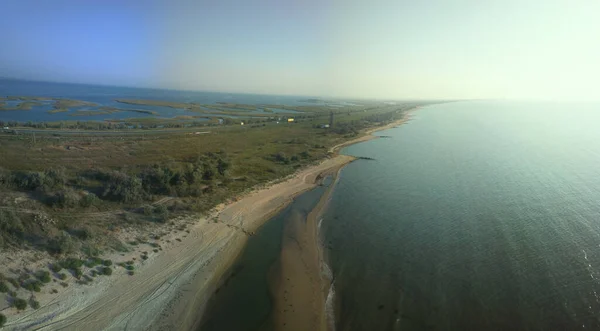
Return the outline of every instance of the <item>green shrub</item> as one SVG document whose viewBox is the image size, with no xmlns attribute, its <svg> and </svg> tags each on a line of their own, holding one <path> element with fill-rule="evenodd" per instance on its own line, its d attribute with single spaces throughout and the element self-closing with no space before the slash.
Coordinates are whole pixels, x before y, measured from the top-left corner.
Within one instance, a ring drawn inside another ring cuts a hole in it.
<svg viewBox="0 0 600 331">
<path fill-rule="evenodd" d="M 154 207 L 154 213 L 160 216 L 162 216 L 164 217 L 168 215 L 168 210 L 166 206 L 164 205 L 158 205 Z"/>
<path fill-rule="evenodd" d="M 42 270 L 38 270 L 40 271 L 36 272 L 36 276 L 38 279 L 44 283 L 49 283 L 51 280 L 50 274 L 48 271 Z"/>
<path fill-rule="evenodd" d="M 152 206 L 150 205 L 144 205 L 143 208 L 143 214 L 147 216 L 150 216 L 152 214 L 153 210 Z"/>
<path fill-rule="evenodd" d="M 112 266 L 112 261 L 110 260 L 103 260 L 102 263 L 104 266 Z"/>
<path fill-rule="evenodd" d="M 75 278 L 80 279 L 83 274 L 82 270 L 79 268 L 75 269 L 73 269 L 73 273 Z"/>
<path fill-rule="evenodd" d="M 132 176 L 116 171 L 109 174 L 109 180 L 104 190 L 103 196 L 120 202 L 129 203 L 135 202 L 140 200 L 144 197 L 144 192 L 142 186 L 142 181 L 138 177 Z"/>
<path fill-rule="evenodd" d="M 75 243 L 71 237 L 68 233 L 63 231 L 60 235 L 54 238 L 50 239 L 47 246 L 47 250 L 52 254 L 65 254 L 73 252 L 75 248 Z M 67 268 L 63 263 L 63 268 Z"/>
<path fill-rule="evenodd" d="M 7 284 L 3 281 L 0 281 L 0 293 L 4 293 L 8 292 L 9 289 Z"/>
<path fill-rule="evenodd" d="M 35 280 L 31 281 L 24 282 L 20 285 L 25 289 L 31 291 L 40 292 L 41 290 L 41 283 L 38 281 Z"/>
<path fill-rule="evenodd" d="M 40 306 L 39 302 L 32 298 L 31 297 L 29 304 L 32 308 L 37 310 Z"/>
<path fill-rule="evenodd" d="M 62 267 L 69 270 L 74 270 L 82 267 L 84 262 L 82 260 L 75 258 L 67 258 L 61 262 Z"/>
<path fill-rule="evenodd" d="M 88 260 L 84 263 L 86 267 L 91 268 L 92 268 L 103 263 L 103 260 L 97 257 L 96 257 L 88 259 Z"/>
<path fill-rule="evenodd" d="M 62 208 L 74 208 L 80 204 L 80 198 L 78 194 L 71 189 L 64 189 L 56 193 L 55 193 L 51 200 L 53 207 Z"/>
<path fill-rule="evenodd" d="M 7 319 L 5 315 L 1 314 L 0 315 L 0 328 L 2 328 L 6 323 Z"/>
<path fill-rule="evenodd" d="M 112 268 L 108 267 L 104 267 L 101 269 L 101 273 L 104 275 L 107 275 L 108 276 L 112 275 L 112 271 L 113 272 Z"/>
<path fill-rule="evenodd" d="M 7 281 L 13 285 L 16 289 L 19 289 L 20 287 L 20 285 L 18 281 L 14 278 L 7 278 Z"/>
<path fill-rule="evenodd" d="M 23 310 L 26 309 L 27 305 L 27 301 L 23 299 L 19 298 L 15 298 L 13 302 L 13 306 L 17 309 L 19 310 Z"/>
<path fill-rule="evenodd" d="M 50 266 L 50 270 L 56 273 L 60 272 L 62 269 L 63 267 L 59 264 L 61 263 L 54 263 Z"/>
<path fill-rule="evenodd" d="M 95 205 L 98 201 L 99 200 L 97 196 L 95 194 L 91 193 L 88 193 L 84 196 L 83 196 L 79 202 L 82 207 L 89 207 Z"/>
<path fill-rule="evenodd" d="M 134 270 L 134 266 L 132 265 L 128 265 L 127 264 L 126 269 L 131 271 Z"/>
<path fill-rule="evenodd" d="M 59 275 L 58 273 L 58 278 L 61 280 L 65 280 L 67 277 L 68 276 L 64 273 L 60 273 Z"/>
</svg>

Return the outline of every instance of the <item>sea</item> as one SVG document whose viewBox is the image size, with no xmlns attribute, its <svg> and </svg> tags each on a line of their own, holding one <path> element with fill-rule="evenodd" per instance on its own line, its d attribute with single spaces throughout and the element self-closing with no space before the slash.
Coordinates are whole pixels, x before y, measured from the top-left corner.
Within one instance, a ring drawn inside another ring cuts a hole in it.
<svg viewBox="0 0 600 331">
<path fill-rule="evenodd" d="M 396 128 L 377 132 L 382 138 L 346 147 L 341 153 L 373 159 L 361 159 L 343 168 L 319 229 L 333 279 L 329 314 L 338 330 L 600 330 L 600 129 L 600 104 L 490 101 L 474 101 L 430 105 L 415 111 L 409 122 Z M 233 316 L 240 311 L 261 311 L 262 321 L 269 306 L 266 266 L 262 266 L 260 282 L 244 281 L 243 287 L 252 288 L 255 294 L 232 297 L 233 306 L 221 301 L 219 316 Z M 236 324 L 236 330 L 259 330 L 261 323 Z M 273 256 L 266 247 L 259 253 L 252 260 L 267 256 L 273 264 Z M 261 292 L 262 304 L 242 303 Z M 280 241 L 277 231 L 260 240 Z M 286 219 L 282 213 L 273 219 L 278 225 Z M 268 222 L 264 228 L 273 231 Z M 281 246 L 271 245 L 277 251 Z"/>
<path fill-rule="evenodd" d="M 600 105 L 583 103 L 481 102 L 449 103 L 429 106 L 415 112 L 412 120 L 398 128 L 377 133 L 388 137 L 350 146 L 342 151 L 346 154 L 374 158 L 353 163 L 344 168 L 323 221 L 322 235 L 328 246 L 328 260 L 334 274 L 336 330 L 600 330 L 600 129 Z"/>
<path fill-rule="evenodd" d="M 96 103 L 99 106 L 92 106 L 72 107 L 68 112 L 52 113 L 47 112 L 53 109 L 51 101 L 42 101 L 40 105 L 26 111 L 18 110 L 4 111 L 0 109 L 0 120 L 6 121 L 29 122 L 84 121 L 125 120 L 133 118 L 146 118 L 151 117 L 168 119 L 180 116 L 217 116 L 175 108 L 145 105 L 134 105 L 116 102 L 116 99 L 136 99 L 194 103 L 203 104 L 230 103 L 260 105 L 270 105 L 269 110 L 273 113 L 293 113 L 296 111 L 280 109 L 274 106 L 278 105 L 299 106 L 324 105 L 334 107 L 345 104 L 340 100 L 326 100 L 311 98 L 304 96 L 288 96 L 232 93 L 189 91 L 109 86 L 30 81 L 9 79 L 0 79 L 0 97 L 13 96 L 31 96 L 72 99 Z M 158 115 L 150 115 L 145 113 L 123 112 L 93 115 L 92 111 L 97 111 L 101 106 L 153 111 Z M 6 101 L 7 106 L 14 107 L 20 101 Z M 218 115 L 218 117 L 237 117 L 234 115 Z M 256 113 L 265 113 L 260 108 Z M 91 111 L 88 116 L 84 111 Z M 203 120 L 198 118 L 194 121 Z"/>
</svg>

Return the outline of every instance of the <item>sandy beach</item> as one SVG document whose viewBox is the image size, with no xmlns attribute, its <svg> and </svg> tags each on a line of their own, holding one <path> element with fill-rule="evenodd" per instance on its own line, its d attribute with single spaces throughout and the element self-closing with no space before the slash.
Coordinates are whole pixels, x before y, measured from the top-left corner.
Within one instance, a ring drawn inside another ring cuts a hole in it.
<svg viewBox="0 0 600 331">
<path fill-rule="evenodd" d="M 318 223 L 335 187 L 335 181 L 342 167 L 341 165 L 332 175 L 334 179 L 315 207 L 305 219 L 297 217 L 289 221 L 282 236 L 282 248 L 278 265 L 271 276 L 272 280 L 272 292 L 274 300 L 273 324 L 277 330 L 327 330 L 328 322 L 325 312 L 325 302 L 331 281 L 328 274 L 321 269 L 325 266 L 317 229 Z"/>
<path fill-rule="evenodd" d="M 90 285 L 69 287 L 50 297 L 40 297 L 41 308 L 11 316 L 4 329 L 11 330 L 190 330 L 194 329 L 208 300 L 224 274 L 243 250 L 247 240 L 263 223 L 289 204 L 294 197 L 314 187 L 319 178 L 327 174 L 335 174 L 345 165 L 353 161 L 354 157 L 336 154 L 343 146 L 372 139 L 372 132 L 393 127 L 403 123 L 405 119 L 367 131 L 363 136 L 333 147 L 329 158 L 265 188 L 255 190 L 226 205 L 219 205 L 207 216 L 200 218 L 189 217 L 175 221 L 179 224 L 187 224 L 187 233 L 167 241 L 163 250 L 138 265 L 134 276 L 127 276 L 125 270 L 115 270 L 116 277 L 105 277 Z M 328 290 L 328 283 L 321 278 L 321 257 L 316 228 L 319 214 L 327 200 L 325 196 L 306 221 L 294 223 L 295 228 L 287 229 L 299 235 L 302 239 L 297 247 L 286 243 L 282 260 L 282 275 L 303 275 L 288 283 L 281 283 L 278 288 L 288 292 L 294 286 L 293 305 L 303 307 L 305 302 L 311 302 L 310 306 L 291 314 L 277 314 L 274 319 L 287 325 L 282 329 L 290 330 L 289 325 L 298 325 L 297 329 L 302 330 L 308 324 L 312 330 L 324 330 L 327 326 L 324 310 L 324 299 Z M 277 307 L 283 305 L 282 296 L 277 297 Z M 299 256 L 304 263 L 300 265 L 296 260 Z M 311 315 L 310 319 L 302 317 Z"/>
</svg>

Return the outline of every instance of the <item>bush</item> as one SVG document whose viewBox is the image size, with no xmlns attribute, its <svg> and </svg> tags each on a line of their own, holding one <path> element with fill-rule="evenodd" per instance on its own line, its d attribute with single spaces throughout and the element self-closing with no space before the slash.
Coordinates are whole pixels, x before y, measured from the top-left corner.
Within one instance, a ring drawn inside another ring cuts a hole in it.
<svg viewBox="0 0 600 331">
<path fill-rule="evenodd" d="M 73 240 L 69 234 L 63 231 L 60 235 L 54 238 L 50 239 L 47 245 L 47 250 L 52 254 L 66 254 L 75 251 L 75 244 Z M 63 265 L 64 268 L 68 268 Z"/>
<path fill-rule="evenodd" d="M 53 207 L 62 208 L 72 208 L 77 207 L 80 203 L 80 198 L 77 193 L 70 189 L 66 189 L 58 192 L 54 194 L 53 198 L 51 200 Z"/>
<path fill-rule="evenodd" d="M 62 265 L 61 267 L 60 263 L 54 263 L 50 266 L 50 270 L 56 273 L 60 272 L 62 269 Z"/>
<path fill-rule="evenodd" d="M 20 284 L 19 283 L 16 279 L 12 278 L 7 278 L 7 281 L 13 285 L 16 289 L 19 289 L 20 288 Z"/>
<path fill-rule="evenodd" d="M 129 176 L 123 173 L 116 171 L 110 174 L 110 179 L 104 190 L 103 196 L 120 202 L 129 203 L 135 202 L 140 200 L 143 198 L 144 194 L 142 186 L 142 181 L 138 178 L 134 176 Z"/>
<path fill-rule="evenodd" d="M 147 216 L 150 216 L 152 214 L 153 210 L 152 206 L 150 205 L 145 205 L 143 208 L 143 214 Z"/>
<path fill-rule="evenodd" d="M 27 190 L 34 190 L 43 186 L 45 180 L 45 176 L 43 173 L 35 172 L 18 172 L 13 174 L 13 181 L 14 185 L 20 189 Z"/>
<path fill-rule="evenodd" d="M 67 277 L 68 276 L 64 273 L 60 273 L 59 275 L 58 273 L 58 278 L 61 280 L 65 280 Z"/>
<path fill-rule="evenodd" d="M 51 280 L 50 274 L 49 272 L 44 270 L 39 270 L 41 271 L 36 272 L 36 277 L 41 281 L 44 283 L 49 283 Z"/>
<path fill-rule="evenodd" d="M 41 283 L 38 281 L 34 281 L 36 280 L 32 281 L 25 282 L 21 284 L 24 289 L 31 291 L 40 292 L 41 290 L 41 286 L 40 288 Z"/>
<path fill-rule="evenodd" d="M 104 266 L 108 266 L 107 267 L 112 265 L 112 261 L 110 260 L 103 260 L 102 263 Z"/>
<path fill-rule="evenodd" d="M 40 306 L 39 302 L 32 298 L 31 298 L 29 303 L 32 308 L 34 309 L 38 309 Z"/>
<path fill-rule="evenodd" d="M 104 275 L 107 275 L 108 276 L 112 275 L 112 271 L 113 272 L 112 268 L 108 267 L 104 267 L 101 269 L 101 273 Z"/>
<path fill-rule="evenodd" d="M 5 324 L 7 320 L 6 316 L 2 314 L 0 314 L 0 328 L 2 328 Z"/>
<path fill-rule="evenodd" d="M 96 204 L 98 201 L 98 197 L 93 193 L 87 193 L 87 194 L 83 196 L 79 202 L 80 202 L 81 207 L 89 207 Z"/>
<path fill-rule="evenodd" d="M 62 267 L 66 269 L 73 270 L 77 269 L 82 267 L 84 262 L 82 260 L 75 258 L 67 258 L 61 262 Z"/>
<path fill-rule="evenodd" d="M 26 309 L 27 305 L 27 301 L 23 299 L 19 298 L 15 298 L 13 302 L 13 306 L 17 309 L 19 310 L 23 310 Z"/>
<path fill-rule="evenodd" d="M 7 284 L 3 281 L 0 281 L 0 293 L 4 293 L 8 292 L 9 289 Z"/>
<path fill-rule="evenodd" d="M 66 180 L 65 170 L 64 167 L 60 167 L 56 168 L 51 168 L 47 169 L 44 173 L 44 181 L 43 183 L 45 188 L 61 188 L 65 186 Z"/>
<path fill-rule="evenodd" d="M 75 278 L 80 279 L 83 274 L 82 270 L 79 268 L 73 270 L 73 274 Z"/>
<path fill-rule="evenodd" d="M 125 268 L 130 271 L 134 270 L 134 266 L 130 264 L 128 266 L 127 264 Z"/>
<path fill-rule="evenodd" d="M 8 210 L 0 210 L 0 237 L 1 239 L 3 234 L 7 234 L 13 237 L 22 238 L 25 232 L 25 228 L 23 223 L 18 215 L 14 211 Z"/>
</svg>

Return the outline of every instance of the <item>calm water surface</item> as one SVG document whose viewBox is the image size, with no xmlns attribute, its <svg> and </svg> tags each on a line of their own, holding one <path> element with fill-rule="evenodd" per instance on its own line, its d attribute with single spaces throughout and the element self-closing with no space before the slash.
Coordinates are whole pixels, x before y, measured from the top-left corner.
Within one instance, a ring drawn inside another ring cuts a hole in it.
<svg viewBox="0 0 600 331">
<path fill-rule="evenodd" d="M 115 99 L 134 99 L 155 100 L 179 102 L 193 102 L 201 104 L 214 104 L 218 102 L 223 102 L 258 105 L 262 104 L 279 105 L 299 105 L 306 106 L 315 105 L 319 103 L 306 102 L 307 97 L 297 96 L 283 96 L 248 94 L 187 91 L 91 85 L 27 81 L 0 79 L 0 96 L 36 96 L 73 99 L 93 102 L 103 106 L 117 107 L 123 109 L 138 109 L 154 111 L 158 113 L 157 117 L 171 118 L 177 116 L 193 116 L 204 115 L 200 113 L 166 107 L 139 105 L 132 105 L 115 102 Z M 153 117 L 149 114 L 130 112 L 124 112 L 109 114 L 78 116 L 72 116 L 74 110 L 97 110 L 97 107 L 73 107 L 70 112 L 51 114 L 47 112 L 52 109 L 52 104 L 48 102 L 40 102 L 45 104 L 33 107 L 28 111 L 0 111 L 0 120 L 25 122 L 30 121 L 56 121 L 69 120 L 78 121 Z M 284 112 L 290 113 L 294 112 L 276 108 L 271 108 L 274 114 Z M 7 106 L 15 106 L 18 102 L 8 101 Z M 217 117 L 235 117 L 221 115 Z M 260 110 L 255 113 L 262 113 Z"/>
<path fill-rule="evenodd" d="M 323 222 L 323 234 L 329 248 L 329 260 L 335 276 L 335 304 L 339 330 L 600 330 L 600 106 L 585 104 L 539 104 L 491 102 L 470 102 L 430 106 L 418 111 L 413 121 L 399 128 L 378 133 L 392 138 L 371 141 L 345 148 L 347 154 L 372 157 L 376 161 L 357 161 L 344 169 Z"/>
</svg>

